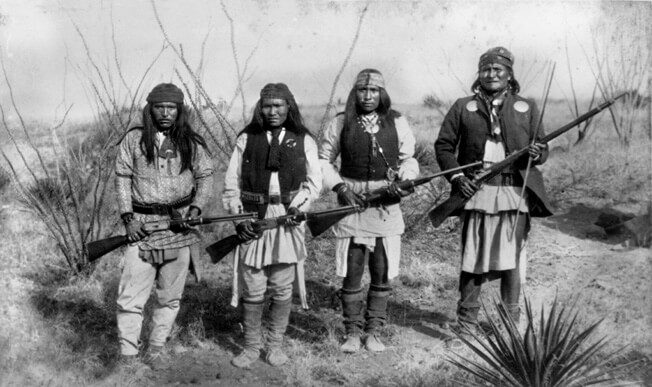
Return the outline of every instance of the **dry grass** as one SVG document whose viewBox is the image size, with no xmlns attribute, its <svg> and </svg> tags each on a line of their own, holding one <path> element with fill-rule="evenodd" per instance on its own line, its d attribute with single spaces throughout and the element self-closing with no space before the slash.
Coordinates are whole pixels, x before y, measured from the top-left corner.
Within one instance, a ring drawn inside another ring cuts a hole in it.
<svg viewBox="0 0 652 387">
<path fill-rule="evenodd" d="M 419 216 L 449 188 L 442 178 L 403 201 L 406 222 L 411 228 L 404 238 L 401 274 L 394 284 L 394 292 L 390 300 L 390 324 L 382 332 L 383 339 L 392 347 L 384 356 L 343 356 L 338 349 L 343 330 L 338 300 L 334 295 L 341 282 L 334 274 L 332 234 L 328 233 L 309 241 L 309 256 L 306 267 L 311 311 L 294 311 L 287 337 L 286 348 L 293 362 L 283 369 L 289 385 L 448 386 L 453 376 L 465 376 L 445 362 L 438 326 L 452 319 L 457 295 L 458 257 L 458 233 L 456 221 L 452 219 L 436 230 Z M 90 277 L 71 277 L 45 230 L 33 216 L 23 210 L 8 186 L 0 186 L 0 197 L 5 205 L 0 213 L 0 221 L 7 237 L 1 246 L 0 285 L 7 296 L 0 301 L 0 324 L 5 327 L 0 334 L 0 385 L 143 385 L 139 375 L 114 375 L 114 367 L 117 356 L 115 310 L 120 252 L 103 257 Z M 544 170 L 551 198 L 560 207 L 590 201 L 601 206 L 638 206 L 650 192 L 648 139 L 642 136 L 639 144 L 626 148 L 611 145 L 610 139 L 595 135 L 578 148 L 554 150 Z M 169 344 L 178 354 L 184 351 L 222 351 L 228 355 L 240 351 L 240 311 L 230 307 L 230 263 L 226 261 L 214 266 L 205 259 L 203 283 L 188 282 L 176 328 Z M 613 344 L 634 343 L 627 358 L 650 358 L 649 309 L 640 295 L 640 289 L 645 287 L 644 269 L 623 261 L 621 266 L 609 266 L 612 280 L 583 283 L 587 288 L 580 301 L 582 317 L 609 316 L 604 325 L 621 333 Z M 424 172 L 435 170 L 431 150 L 441 118 L 434 112 L 422 107 L 398 106 L 408 119 L 417 138 Z M 567 251 L 556 249 L 554 240 L 535 241 L 540 250 L 533 255 L 553 266 L 568 258 Z M 324 107 L 302 107 L 307 126 L 316 132 Z M 230 225 L 203 228 L 206 245 L 233 231 Z M 573 294 L 577 279 L 569 275 L 555 279 L 560 285 L 560 294 Z M 622 288 L 600 289 L 606 283 L 617 280 L 619 271 L 627 273 L 632 281 Z M 105 214 L 105 228 L 115 229 L 115 214 Z M 221 205 L 217 196 L 208 213 L 221 213 Z M 316 205 L 325 207 L 333 204 L 331 193 Z M 218 173 L 216 192 L 220 191 L 222 175 Z M 427 343 L 417 332 L 430 337 Z M 596 133 L 610 131 L 602 127 Z M 146 321 L 144 334 L 149 333 Z"/>
</svg>

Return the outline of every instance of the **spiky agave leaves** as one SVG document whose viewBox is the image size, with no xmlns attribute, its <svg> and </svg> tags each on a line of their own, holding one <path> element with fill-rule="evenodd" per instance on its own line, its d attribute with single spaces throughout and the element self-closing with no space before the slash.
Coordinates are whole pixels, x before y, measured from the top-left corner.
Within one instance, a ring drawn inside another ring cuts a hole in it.
<svg viewBox="0 0 652 387">
<path fill-rule="evenodd" d="M 556 297 L 547 315 L 543 305 L 538 323 L 533 315 L 530 302 L 526 297 L 525 306 L 527 326 L 523 335 L 500 300 L 493 303 L 498 313 L 497 319 L 486 312 L 488 322 L 488 335 L 472 331 L 462 333 L 456 332 L 460 340 L 480 357 L 483 362 L 476 361 L 456 354 L 448 358 L 451 363 L 475 376 L 478 381 L 466 380 L 457 380 L 463 386 L 514 386 L 551 387 L 586 386 L 614 380 L 609 374 L 629 365 L 608 369 L 607 365 L 622 349 L 604 354 L 596 361 L 596 356 L 608 342 L 606 336 L 594 341 L 589 340 L 595 332 L 602 319 L 582 329 L 579 325 L 575 307 L 560 306 Z"/>
</svg>

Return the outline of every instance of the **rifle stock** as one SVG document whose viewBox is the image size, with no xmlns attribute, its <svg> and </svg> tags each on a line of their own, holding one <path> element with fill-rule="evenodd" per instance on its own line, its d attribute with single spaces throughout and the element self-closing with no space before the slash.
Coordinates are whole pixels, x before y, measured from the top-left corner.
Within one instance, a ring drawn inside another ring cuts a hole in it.
<svg viewBox="0 0 652 387">
<path fill-rule="evenodd" d="M 202 217 L 191 219 L 166 219 L 152 222 L 148 222 L 143 225 L 144 230 L 148 233 L 166 230 L 186 222 L 190 226 L 194 226 L 221 222 L 251 219 L 256 217 L 256 213 L 245 213 L 243 214 L 230 215 L 219 217 Z M 89 262 L 93 262 L 104 255 L 120 247 L 129 243 L 128 235 L 120 235 L 90 242 L 85 245 L 85 249 Z"/>
<path fill-rule="evenodd" d="M 128 243 L 128 237 L 125 235 L 119 235 L 96 241 L 87 243 L 86 246 L 86 250 L 89 262 L 92 262 L 104 255 Z"/>
<path fill-rule="evenodd" d="M 465 197 L 458 192 L 429 212 L 428 216 L 434 227 L 439 227 L 443 221 L 466 203 L 470 199 Z M 597 114 L 611 105 L 618 99 L 625 95 L 625 92 L 612 99 L 607 101 L 547 135 L 543 137 L 537 142 L 545 144 L 558 137 L 581 123 Z M 492 165 L 488 168 L 484 170 L 473 179 L 474 183 L 479 186 L 500 173 L 504 169 L 511 165 L 523 156 L 528 153 L 529 146 L 520 149 L 507 157 L 503 160 Z"/>
<path fill-rule="evenodd" d="M 348 212 L 328 214 L 323 216 L 310 219 L 306 220 L 306 224 L 310 231 L 313 238 L 318 236 L 327 230 L 332 226 L 351 213 L 357 211 L 353 210 Z"/>
<path fill-rule="evenodd" d="M 253 229 L 258 233 L 267 230 L 276 228 L 283 224 L 286 219 L 292 218 L 296 221 L 306 221 L 313 237 L 318 235 L 323 232 L 340 219 L 352 212 L 358 211 L 359 207 L 354 205 L 312 212 L 305 212 L 295 215 L 286 215 L 275 218 L 262 219 L 255 221 L 252 225 Z M 217 263 L 221 260 L 240 244 L 245 242 L 234 234 L 218 241 L 208 246 L 205 250 L 210 255 L 212 263 Z M 322 222 L 324 218 L 328 218 L 328 222 Z M 336 221 L 331 219 L 337 216 L 339 216 Z M 327 224 L 329 226 L 323 227 Z"/>
<path fill-rule="evenodd" d="M 220 261 L 240 244 L 244 242 L 236 235 L 232 235 L 210 245 L 206 249 L 206 251 L 209 255 L 211 259 L 212 263 L 216 264 Z"/>
<path fill-rule="evenodd" d="M 307 220 L 307 225 L 313 237 L 318 236 L 337 223 L 345 217 L 355 211 L 347 211 L 345 212 L 328 214 Z M 415 187 L 426 183 L 437 177 L 469 168 L 482 164 L 482 161 L 469 164 L 410 180 L 402 181 L 398 183 L 400 190 L 409 190 Z M 362 194 L 363 200 L 366 205 L 369 205 L 388 202 L 389 200 L 393 199 L 389 194 L 388 188 L 384 187 L 368 192 Z"/>
<path fill-rule="evenodd" d="M 461 208 L 469 200 L 459 192 L 454 195 L 452 195 L 445 201 L 441 204 L 436 207 L 433 211 L 429 212 L 428 216 L 430 220 L 434 227 L 439 227 L 443 221 L 459 208 Z"/>
</svg>

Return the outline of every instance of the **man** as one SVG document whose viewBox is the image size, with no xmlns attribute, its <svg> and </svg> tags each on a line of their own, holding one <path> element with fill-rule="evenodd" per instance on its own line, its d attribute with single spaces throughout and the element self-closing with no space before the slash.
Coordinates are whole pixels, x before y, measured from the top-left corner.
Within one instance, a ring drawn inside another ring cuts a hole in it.
<svg viewBox="0 0 652 387">
<path fill-rule="evenodd" d="M 321 187 L 321 176 L 316 143 L 304 123 L 297 104 L 287 85 L 281 83 L 269 83 L 262 89 L 251 121 L 239 135 L 225 178 L 223 201 L 225 209 L 233 213 L 257 211 L 260 219 L 296 214 L 309 208 L 312 200 L 318 197 Z M 233 365 L 240 368 L 247 368 L 258 359 L 263 348 L 262 335 L 262 322 L 265 296 L 268 292 L 272 303 L 269 308 L 269 329 L 266 342 L 265 361 L 274 366 L 280 366 L 288 360 L 281 348 L 291 309 L 293 285 L 296 277 L 301 292 L 302 302 L 306 308 L 303 266 L 306 255 L 304 225 L 291 219 L 277 229 L 258 232 L 249 220 L 236 225 L 238 236 L 245 242 L 237 248 L 234 257 L 234 280 L 232 306 L 237 306 L 240 295 L 243 303 L 244 350 L 231 361 Z"/>
<path fill-rule="evenodd" d="M 116 161 L 116 186 L 119 210 L 131 244 L 126 248 L 118 293 L 117 308 L 117 320 L 121 353 L 124 361 L 133 362 L 141 349 L 140 338 L 144 307 L 149 297 L 152 285 L 156 282 L 156 301 L 152 317 L 152 328 L 145 358 L 145 362 L 155 369 L 163 365 L 163 348 L 179 310 L 180 302 L 191 260 L 197 254 L 191 254 L 199 240 L 198 233 L 184 225 L 181 230 L 156 232 L 148 236 L 142 227 L 145 222 L 178 217 L 183 213 L 187 219 L 198 217 L 210 197 L 213 168 L 204 139 L 192 129 L 188 121 L 188 113 L 183 103 L 184 97 L 183 92 L 173 84 L 165 83 L 155 86 L 146 98 L 147 104 L 143 110 L 142 125 L 127 132 L 119 145 Z M 196 275 L 199 266 L 192 265 Z"/>
<path fill-rule="evenodd" d="M 552 213 L 544 189 L 542 176 L 536 166 L 544 163 L 548 155 L 547 146 L 535 141 L 544 136 L 543 129 L 538 127 L 540 118 L 536 103 L 518 96 L 520 88 L 513 71 L 514 56 L 504 47 L 494 47 L 481 55 L 478 67 L 478 77 L 472 87 L 473 95 L 457 100 L 445 117 L 435 147 L 438 163 L 442 170 L 482 160 L 485 168 L 504 159 L 507 154 L 529 146 L 529 155 L 532 167 L 528 173 L 527 188 L 523 189 L 528 159 L 525 157 L 479 188 L 472 182 L 474 170 L 456 174 L 449 178 L 454 191 L 463 193 L 469 199 L 461 213 L 462 225 L 461 245 L 462 267 L 460 278 L 460 297 L 457 310 L 458 327 L 477 328 L 481 283 L 491 279 L 501 279 L 500 292 L 503 303 L 514 321 L 518 322 L 520 314 L 519 299 L 521 283 L 525 278 L 526 253 L 525 246 L 532 216 L 547 216 Z"/>
<path fill-rule="evenodd" d="M 359 73 L 349 94 L 344 112 L 337 115 L 324 132 L 319 154 L 324 176 L 324 186 L 336 192 L 340 204 L 365 206 L 359 194 L 386 186 L 394 198 L 393 202 L 370 208 L 348 216 L 333 227 L 336 238 L 336 273 L 343 278 L 341 293 L 344 324 L 347 336 L 341 348 L 342 352 L 353 353 L 361 349 L 363 330 L 366 349 L 378 353 L 386 348 L 378 336 L 380 328 L 385 325 L 387 318 L 387 304 L 391 289 L 390 280 L 398 275 L 399 269 L 401 235 L 404 231 L 404 223 L 399 205 L 400 197 L 410 193 L 397 188 L 397 181 L 416 178 L 419 173 L 418 163 L 414 158 L 415 139 L 405 118 L 391 108 L 391 100 L 385 89 L 385 82 L 381 73 L 374 69 L 365 69 Z M 369 269 L 371 280 L 367 297 L 366 312 L 363 316 L 364 295 L 361 281 L 365 266 L 365 255 L 368 255 Z M 338 155 L 342 161 L 339 171 L 335 164 Z"/>
</svg>

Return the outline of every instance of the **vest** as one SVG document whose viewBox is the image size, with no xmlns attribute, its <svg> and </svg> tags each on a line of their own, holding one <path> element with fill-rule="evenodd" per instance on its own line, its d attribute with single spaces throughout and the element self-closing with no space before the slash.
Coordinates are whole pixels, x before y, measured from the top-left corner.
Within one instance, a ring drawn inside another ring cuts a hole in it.
<svg viewBox="0 0 652 387">
<path fill-rule="evenodd" d="M 255 193 L 268 194 L 270 180 L 272 171 L 266 167 L 270 146 L 265 131 L 255 128 L 242 131 L 247 134 L 247 143 L 243 155 L 241 170 L 242 185 L 241 190 Z M 299 189 L 302 183 L 306 181 L 306 160 L 304 146 L 304 140 L 305 134 L 299 134 L 286 130 L 281 144 L 281 154 L 280 167 L 278 173 L 281 195 Z M 259 217 L 264 217 L 268 204 L 262 204 L 243 203 L 244 211 L 258 211 Z"/>
<path fill-rule="evenodd" d="M 347 122 L 345 121 L 340 140 L 341 169 L 340 174 L 345 177 L 357 180 L 381 180 L 386 179 L 387 165 L 396 171 L 398 167 L 398 155 L 399 151 L 397 131 L 395 125 L 394 118 L 400 116 L 398 112 L 390 111 L 385 117 L 378 120 L 379 131 L 374 134 L 384 153 L 385 159 L 379 151 L 375 157 L 372 153 L 372 145 L 371 136 L 356 122 L 353 128 L 349 128 Z"/>
</svg>

